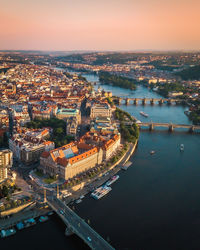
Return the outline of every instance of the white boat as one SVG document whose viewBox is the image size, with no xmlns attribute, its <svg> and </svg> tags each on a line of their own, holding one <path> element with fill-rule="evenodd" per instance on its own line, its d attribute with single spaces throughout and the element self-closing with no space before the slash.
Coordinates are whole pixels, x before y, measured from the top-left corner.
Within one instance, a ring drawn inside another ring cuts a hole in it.
<svg viewBox="0 0 200 250">
<path fill-rule="evenodd" d="M 155 154 L 155 151 L 153 150 L 151 151 L 150 152 L 151 155 Z"/>
<path fill-rule="evenodd" d="M 142 111 L 140 111 L 140 114 L 145 117 L 148 117 L 148 114 L 147 114 Z"/>
<path fill-rule="evenodd" d="M 111 191 L 113 189 L 110 187 L 106 186 L 102 186 L 98 188 L 93 192 L 91 194 L 92 197 L 97 200 L 101 198 Z"/>
<path fill-rule="evenodd" d="M 82 199 L 86 196 L 82 195 L 81 194 L 80 199 Z"/>
<path fill-rule="evenodd" d="M 180 151 L 184 151 L 184 144 L 181 144 L 180 147 Z"/>
<path fill-rule="evenodd" d="M 106 186 L 109 186 L 119 179 L 119 175 L 116 175 L 112 177 L 111 178 L 110 180 L 106 182 Z"/>
<path fill-rule="evenodd" d="M 74 202 L 77 204 L 78 204 L 82 202 L 82 201 L 83 200 L 79 199 Z"/>
</svg>

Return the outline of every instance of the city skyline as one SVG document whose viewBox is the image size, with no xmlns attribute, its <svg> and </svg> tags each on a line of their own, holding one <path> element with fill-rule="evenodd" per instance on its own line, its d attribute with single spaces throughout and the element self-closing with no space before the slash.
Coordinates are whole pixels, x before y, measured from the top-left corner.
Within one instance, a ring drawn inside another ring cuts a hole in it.
<svg viewBox="0 0 200 250">
<path fill-rule="evenodd" d="M 100 2 L 88 0 L 84 1 L 77 0 L 72 2 L 60 0 L 50 2 L 46 0 L 38 1 L 26 1 L 22 0 L 16 1 L 9 0 L 1 3 L 0 17 L 1 29 L 0 33 L 1 37 L 0 46 L 0 50 L 38 50 L 61 51 L 86 50 L 101 51 L 113 51 L 117 50 L 122 51 L 134 51 L 189 50 L 200 50 L 200 34 L 198 31 L 200 28 L 199 16 L 200 4 L 197 0 L 187 1 L 168 1 L 167 3 L 163 1 L 151 0 L 134 1 L 128 0 L 123 1 L 119 0 L 106 2 L 104 0 Z"/>
</svg>

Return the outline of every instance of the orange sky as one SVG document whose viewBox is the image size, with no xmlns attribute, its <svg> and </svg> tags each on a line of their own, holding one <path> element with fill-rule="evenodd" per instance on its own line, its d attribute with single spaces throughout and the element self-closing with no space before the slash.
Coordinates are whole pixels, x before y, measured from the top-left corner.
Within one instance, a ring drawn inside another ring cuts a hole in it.
<svg viewBox="0 0 200 250">
<path fill-rule="evenodd" d="M 200 50 L 200 0 L 98 0 L 4 0 L 0 0 L 0 49 L 24 49 L 57 50 L 177 50 Z"/>
</svg>

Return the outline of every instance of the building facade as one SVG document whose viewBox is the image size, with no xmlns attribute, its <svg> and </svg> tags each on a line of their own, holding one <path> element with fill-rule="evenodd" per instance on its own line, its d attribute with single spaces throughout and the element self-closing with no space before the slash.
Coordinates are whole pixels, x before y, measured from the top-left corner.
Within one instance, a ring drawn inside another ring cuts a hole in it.
<svg viewBox="0 0 200 250">
<path fill-rule="evenodd" d="M 76 176 L 77 175 L 82 173 L 102 163 L 103 156 L 103 152 L 101 148 L 90 146 L 86 144 L 82 143 L 77 143 L 73 142 L 60 148 L 58 148 L 49 152 L 43 152 L 40 158 L 40 168 L 45 174 L 49 174 L 51 176 L 56 176 L 63 179 L 67 180 Z"/>
<path fill-rule="evenodd" d="M 7 172 L 8 168 L 11 168 L 13 163 L 13 154 L 11 150 L 5 149 L 6 150 L 1 150 L 0 153 L 0 182 L 4 181 L 7 177 Z"/>
<path fill-rule="evenodd" d="M 39 160 L 41 155 L 43 151 L 49 151 L 55 148 L 55 146 L 54 142 L 45 140 L 45 138 L 49 136 L 49 129 L 45 128 L 43 129 L 37 130 L 27 131 L 23 133 L 14 134 L 12 138 L 9 139 L 9 147 L 12 152 L 14 157 L 19 160 L 26 164 L 30 164 Z"/>
<path fill-rule="evenodd" d="M 93 119 L 97 117 L 111 117 L 112 115 L 112 109 L 108 103 L 104 103 L 98 104 L 100 103 L 96 103 L 92 105 L 91 108 L 90 113 L 90 117 Z"/>
</svg>

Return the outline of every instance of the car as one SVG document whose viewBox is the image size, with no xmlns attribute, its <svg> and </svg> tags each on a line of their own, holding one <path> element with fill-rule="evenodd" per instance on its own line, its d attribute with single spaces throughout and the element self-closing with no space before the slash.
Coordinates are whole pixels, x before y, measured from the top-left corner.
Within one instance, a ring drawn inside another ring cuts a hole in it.
<svg viewBox="0 0 200 250">
<path fill-rule="evenodd" d="M 61 215 L 65 215 L 64 214 L 63 210 L 59 210 L 59 212 Z"/>
<path fill-rule="evenodd" d="M 92 240 L 88 235 L 87 239 L 90 243 Z"/>
</svg>

